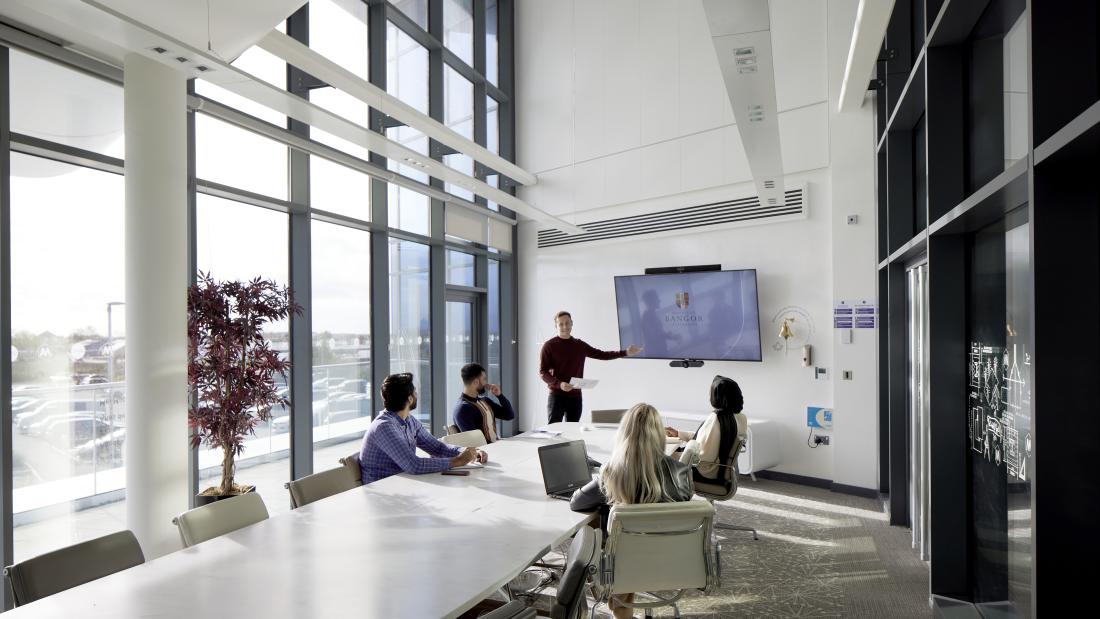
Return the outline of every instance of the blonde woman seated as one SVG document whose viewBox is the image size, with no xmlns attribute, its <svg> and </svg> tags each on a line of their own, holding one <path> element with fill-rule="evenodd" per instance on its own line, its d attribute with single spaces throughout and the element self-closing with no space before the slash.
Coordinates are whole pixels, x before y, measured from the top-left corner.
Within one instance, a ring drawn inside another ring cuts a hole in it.
<svg viewBox="0 0 1100 619">
<path fill-rule="evenodd" d="M 665 455 L 665 434 L 659 414 L 652 405 L 641 403 L 633 406 L 622 418 L 611 456 L 601 468 L 600 477 L 575 492 L 571 499 L 571 508 L 575 511 L 599 511 L 604 530 L 610 505 L 689 501 L 695 492 L 691 478 L 691 467 Z M 631 609 L 620 605 L 619 601 L 631 602 L 634 594 L 623 594 L 611 598 L 610 606 L 616 618 L 633 617 Z"/>
<path fill-rule="evenodd" d="M 665 428 L 667 436 L 679 438 L 684 441 L 695 439 L 701 446 L 700 461 L 693 473 L 693 479 L 697 482 L 727 486 L 726 473 L 720 465 L 726 465 L 734 455 L 732 451 L 738 439 L 743 443 L 747 432 L 747 417 L 742 413 L 744 401 L 742 393 L 737 383 L 731 379 L 718 375 L 713 379 L 710 389 L 710 401 L 713 411 L 703 422 L 695 432 L 683 432 L 670 427 Z"/>
</svg>

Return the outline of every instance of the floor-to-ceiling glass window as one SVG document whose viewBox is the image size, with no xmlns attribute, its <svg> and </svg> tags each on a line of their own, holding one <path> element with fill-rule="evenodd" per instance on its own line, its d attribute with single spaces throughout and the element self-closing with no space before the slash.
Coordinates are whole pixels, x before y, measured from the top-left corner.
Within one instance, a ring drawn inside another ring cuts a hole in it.
<svg viewBox="0 0 1100 619">
<path fill-rule="evenodd" d="M 316 471 L 332 468 L 338 458 L 354 450 L 371 419 L 374 399 L 371 378 L 370 235 L 367 231 L 314 220 L 311 226 L 312 244 L 313 417 L 314 467 Z M 334 459 L 329 447 L 343 445 Z"/>
<path fill-rule="evenodd" d="M 426 424 L 430 423 L 433 403 L 431 393 L 431 336 L 430 273 L 429 246 L 415 242 L 391 238 L 389 242 L 390 331 L 389 340 L 390 366 L 391 373 L 408 372 L 414 374 L 416 387 L 419 393 L 418 409 L 413 413 Z"/>
<path fill-rule="evenodd" d="M 216 197 L 200 194 L 197 198 L 197 269 L 220 281 L 262 279 L 272 280 L 281 286 L 288 285 L 288 216 L 282 212 Z M 255 485 L 258 492 L 272 499 L 267 501 L 268 510 L 273 514 L 289 509 L 289 502 L 275 499 L 283 492 L 282 487 L 291 476 L 288 464 L 290 434 L 280 430 L 279 424 L 289 416 L 287 407 L 278 406 L 271 409 L 271 419 L 258 425 L 254 434 L 245 440 L 243 453 L 237 456 L 235 481 L 243 485 Z M 199 451 L 200 492 L 211 485 L 216 485 L 221 473 L 222 451 L 204 448 Z M 267 324 L 264 333 L 272 349 L 289 356 L 289 321 L 280 321 Z M 289 381 L 276 374 L 275 381 L 282 394 L 289 398 Z"/>
<path fill-rule="evenodd" d="M 15 561 L 124 528 L 125 488 L 124 450 L 126 417 L 125 349 L 124 180 L 121 175 L 12 152 L 10 186 L 12 388 L 12 466 L 11 474 Z M 12 50 L 9 59 L 10 120 L 12 133 L 114 157 L 123 156 L 122 88 L 36 56 Z M 80 517 L 80 512 L 99 503 L 110 504 L 95 520 Z"/>
<path fill-rule="evenodd" d="M 13 427 L 13 504 L 16 561 L 121 528 L 124 522 L 125 471 L 123 457 L 126 426 L 124 276 L 124 193 L 122 176 L 19 154 L 11 154 L 11 249 L 20 258 L 12 261 Z M 77 522 L 72 515 L 98 500 L 115 503 L 98 522 Z"/>
</svg>

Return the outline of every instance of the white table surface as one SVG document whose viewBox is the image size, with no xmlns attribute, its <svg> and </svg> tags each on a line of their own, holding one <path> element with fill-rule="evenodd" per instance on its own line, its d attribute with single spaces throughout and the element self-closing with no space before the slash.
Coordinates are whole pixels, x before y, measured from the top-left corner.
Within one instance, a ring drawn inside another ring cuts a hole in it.
<svg viewBox="0 0 1100 619">
<path fill-rule="evenodd" d="M 567 502 L 546 498 L 536 448 L 554 441 L 584 439 L 592 457 L 605 462 L 614 439 L 614 428 L 596 427 L 582 432 L 579 422 L 554 424 L 564 435 L 552 438 L 527 434 L 488 445 L 489 465 L 466 476 L 398 475 L 330 497 L 223 536 L 10 611 L 9 617 L 235 617 L 294 618 L 343 616 L 432 618 L 457 616 L 494 591 L 590 520 L 591 515 L 571 512 Z"/>
</svg>

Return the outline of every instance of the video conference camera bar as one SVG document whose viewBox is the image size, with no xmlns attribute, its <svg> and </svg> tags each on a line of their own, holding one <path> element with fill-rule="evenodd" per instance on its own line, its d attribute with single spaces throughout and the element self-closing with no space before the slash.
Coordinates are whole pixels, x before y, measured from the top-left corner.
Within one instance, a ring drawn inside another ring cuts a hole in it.
<svg viewBox="0 0 1100 619">
<path fill-rule="evenodd" d="M 679 360 L 673 360 L 669 362 L 669 367 L 692 368 L 702 367 L 705 363 L 701 360 L 693 359 L 681 359 Z"/>
</svg>

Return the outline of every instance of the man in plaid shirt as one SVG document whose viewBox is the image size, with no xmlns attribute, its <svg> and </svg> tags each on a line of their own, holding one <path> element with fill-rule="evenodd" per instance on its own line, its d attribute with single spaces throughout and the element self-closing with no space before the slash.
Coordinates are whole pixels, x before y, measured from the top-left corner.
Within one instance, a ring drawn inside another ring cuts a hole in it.
<svg viewBox="0 0 1100 619">
<path fill-rule="evenodd" d="M 402 472 L 417 474 L 433 473 L 464 465 L 472 461 L 483 463 L 487 461 L 487 453 L 471 448 L 461 448 L 443 443 L 430 434 L 415 417 L 408 415 L 417 407 L 417 394 L 411 373 L 389 375 L 382 384 L 381 393 L 385 409 L 372 422 L 365 434 L 360 454 L 361 476 L 364 485 Z M 433 457 L 423 458 L 416 455 L 417 446 Z"/>
</svg>

